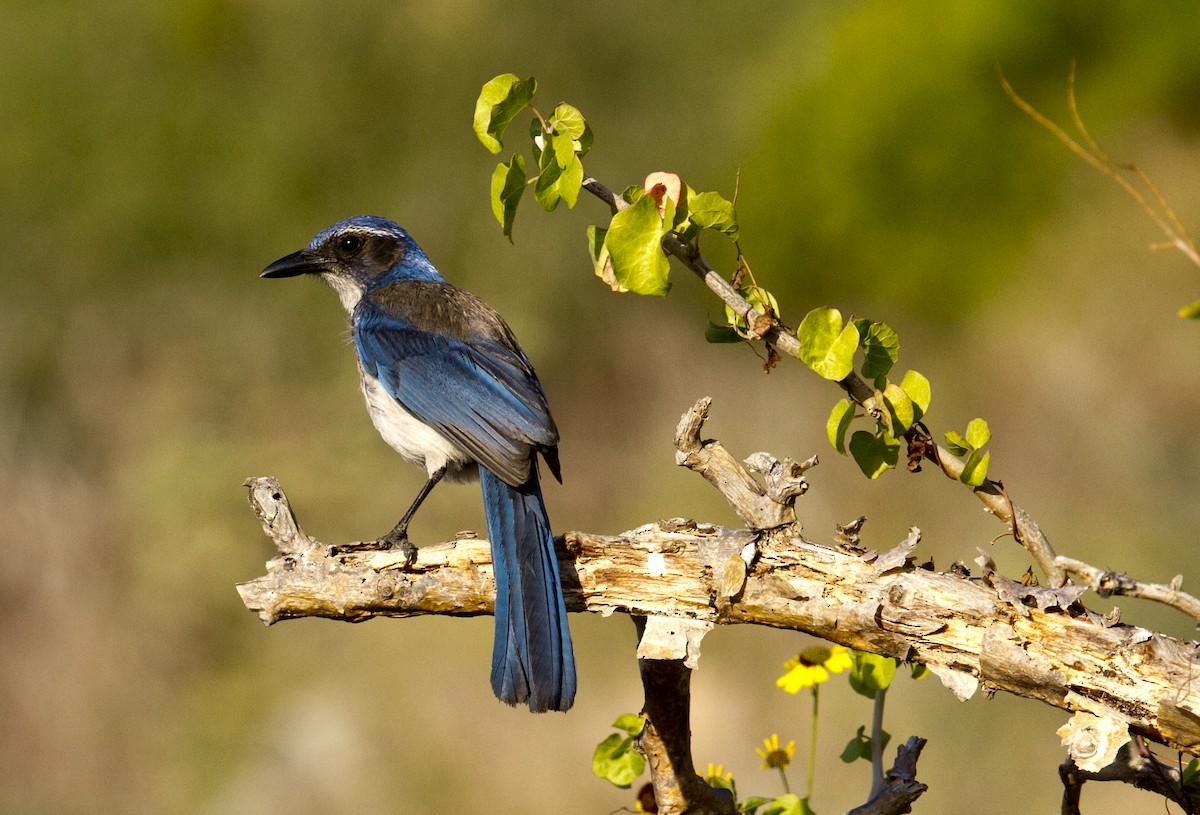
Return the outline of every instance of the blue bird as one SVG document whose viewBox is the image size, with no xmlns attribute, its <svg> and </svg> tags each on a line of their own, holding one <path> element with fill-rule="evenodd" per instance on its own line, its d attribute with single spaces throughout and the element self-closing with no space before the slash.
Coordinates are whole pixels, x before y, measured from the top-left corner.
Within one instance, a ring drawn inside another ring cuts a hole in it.
<svg viewBox="0 0 1200 815">
<path fill-rule="evenodd" d="M 373 424 L 386 442 L 410 462 L 425 469 L 429 478 L 393 530 L 379 543 L 415 552 L 407 540 L 407 528 L 417 508 L 440 480 L 480 480 L 496 582 L 495 633 L 491 680 L 496 697 L 510 705 L 526 702 L 531 711 L 569 710 L 577 690 L 574 659 L 554 543 L 538 477 L 538 454 L 559 482 L 558 433 L 534 369 L 501 316 L 475 295 L 447 283 L 406 230 L 380 216 L 354 216 L 318 233 L 306 248 L 275 261 L 260 274 L 268 279 L 314 273 L 334 289 L 350 316 L 362 389 Z"/>
</svg>

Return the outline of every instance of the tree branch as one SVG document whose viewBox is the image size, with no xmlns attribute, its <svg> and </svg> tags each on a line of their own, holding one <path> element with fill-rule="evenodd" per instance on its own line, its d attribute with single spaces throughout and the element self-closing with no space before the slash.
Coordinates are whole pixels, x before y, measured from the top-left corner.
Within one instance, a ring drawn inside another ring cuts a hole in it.
<svg viewBox="0 0 1200 815">
<path fill-rule="evenodd" d="M 927 790 L 927 786 L 916 780 L 916 764 L 927 740 L 914 736 L 898 748 L 896 761 L 892 769 L 888 773 L 879 792 L 873 794 L 871 801 L 850 811 L 847 815 L 896 815 L 911 812 L 911 805 Z"/>
<path fill-rule="evenodd" d="M 1200 652 L 1198 646 L 1130 625 L 1113 625 L 1079 605 L 1078 590 L 1028 589 L 989 570 L 973 579 L 962 568 L 944 574 L 914 567 L 906 556 L 915 540 L 913 536 L 895 552 L 880 554 L 849 544 L 834 549 L 803 538 L 796 523 L 765 529 L 730 529 L 681 518 L 649 524 L 614 537 L 573 531 L 563 535 L 559 554 L 567 608 L 723 624 L 746 623 L 803 631 L 846 646 L 927 665 L 959 698 L 1000 691 L 1126 723 L 1137 733 L 1175 749 L 1200 756 Z M 488 542 L 471 537 L 420 548 L 415 562 L 406 568 L 404 553 L 337 551 L 302 532 L 278 483 L 273 479 L 250 479 L 250 502 L 280 554 L 267 564 L 267 575 L 237 586 L 246 606 L 267 623 L 307 615 L 358 622 L 371 617 L 425 614 L 478 615 L 493 612 L 494 585 Z M 729 473 L 711 480 L 719 486 L 736 483 L 741 477 Z M 688 433 L 681 443 L 681 456 L 693 445 Z"/>
<path fill-rule="evenodd" d="M 1080 812 L 1079 804 L 1083 785 L 1086 781 L 1118 781 L 1158 795 L 1176 803 L 1187 813 L 1200 812 L 1200 789 L 1190 788 L 1186 790 L 1180 788 L 1180 773 L 1178 769 L 1160 761 L 1147 750 L 1141 749 L 1135 740 L 1127 743 L 1120 749 L 1112 763 L 1097 771 L 1085 771 L 1069 759 L 1058 768 L 1064 787 L 1063 813 Z"/>
</svg>

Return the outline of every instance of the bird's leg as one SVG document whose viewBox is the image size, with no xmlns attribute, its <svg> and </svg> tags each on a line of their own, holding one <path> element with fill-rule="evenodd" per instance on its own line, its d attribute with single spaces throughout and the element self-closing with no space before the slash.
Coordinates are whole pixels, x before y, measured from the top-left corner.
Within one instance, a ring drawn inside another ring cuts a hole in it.
<svg viewBox="0 0 1200 815">
<path fill-rule="evenodd" d="M 433 472 L 430 476 L 400 520 L 393 529 L 378 541 L 382 544 L 387 544 L 389 548 L 397 548 L 405 551 L 409 563 L 415 560 L 416 550 L 408 540 L 407 528 L 416 511 L 428 495 L 445 474 L 447 468 L 444 466 Z"/>
<path fill-rule="evenodd" d="M 406 566 L 410 566 L 416 561 L 417 549 L 408 541 L 407 527 L 419 506 L 445 474 L 447 468 L 443 466 L 431 475 L 401 519 L 392 530 L 377 540 L 331 547 L 330 555 L 373 550 L 400 550 L 405 554 Z"/>
</svg>

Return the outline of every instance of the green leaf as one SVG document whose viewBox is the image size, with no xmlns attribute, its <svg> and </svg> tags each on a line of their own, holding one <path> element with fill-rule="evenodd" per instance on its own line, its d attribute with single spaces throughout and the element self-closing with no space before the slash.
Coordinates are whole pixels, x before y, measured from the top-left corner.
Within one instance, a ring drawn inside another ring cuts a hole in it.
<svg viewBox="0 0 1200 815">
<path fill-rule="evenodd" d="M 876 479 L 885 471 L 895 467 L 898 460 L 900 445 L 896 439 L 883 434 L 877 435 L 860 429 L 852 435 L 848 447 L 850 453 L 865 475 L 872 479 Z"/>
<path fill-rule="evenodd" d="M 738 811 L 747 815 L 755 815 L 757 809 L 763 805 L 771 802 L 773 799 L 767 798 L 760 796 L 753 796 L 743 801 L 738 804 Z"/>
<path fill-rule="evenodd" d="M 632 749 L 632 738 L 615 733 L 609 736 L 598 745 L 593 756 L 593 773 L 620 788 L 629 788 L 633 781 L 644 771 L 645 761 L 643 756 Z"/>
<path fill-rule="evenodd" d="M 580 111 L 573 106 L 566 103 L 561 103 L 554 110 L 548 123 L 555 132 L 568 135 L 571 140 L 580 140 L 586 131 L 586 122 Z"/>
<path fill-rule="evenodd" d="M 560 133 L 556 133 L 550 137 L 550 146 L 554 153 L 555 162 L 563 169 L 567 169 L 571 162 L 576 160 L 575 148 L 574 141 L 569 134 Z"/>
<path fill-rule="evenodd" d="M 539 162 L 540 172 L 535 185 L 534 195 L 539 204 L 547 211 L 553 211 L 560 201 L 565 201 L 570 209 L 575 205 L 583 178 L 583 167 L 570 145 L 570 140 L 565 136 L 552 136 L 543 151 Z M 559 162 L 563 144 L 567 145 L 564 164 Z"/>
<path fill-rule="evenodd" d="M 894 384 L 888 384 L 883 393 L 883 399 L 891 418 L 893 435 L 900 436 L 912 426 L 915 412 L 913 403 L 903 389 Z"/>
<path fill-rule="evenodd" d="M 836 308 L 820 307 L 807 314 L 798 328 L 797 337 L 801 345 L 801 360 L 825 379 L 839 381 L 852 373 L 854 355 L 860 337 L 853 324 L 843 325 L 842 316 Z"/>
<path fill-rule="evenodd" d="M 910 370 L 904 375 L 899 387 L 905 392 L 918 409 L 914 413 L 914 417 L 917 421 L 927 412 L 931 403 L 931 387 L 927 378 L 916 371 Z"/>
<path fill-rule="evenodd" d="M 1190 319 L 1200 319 L 1200 300 L 1199 300 L 1191 304 L 1182 308 L 1177 312 L 1179 317 Z"/>
<path fill-rule="evenodd" d="M 595 274 L 615 292 L 627 292 L 628 290 L 617 281 L 613 272 L 610 255 L 605 244 L 607 229 L 591 225 L 586 230 L 590 254 L 593 263 Z"/>
<path fill-rule="evenodd" d="M 1193 759 L 1189 763 L 1182 771 L 1180 777 L 1180 788 L 1186 790 L 1193 787 L 1200 787 L 1200 759 Z"/>
<path fill-rule="evenodd" d="M 858 693 L 870 699 L 874 699 L 879 691 L 886 690 L 893 680 L 898 662 L 895 658 L 851 650 L 851 658 L 854 663 L 849 676 L 850 685 Z"/>
<path fill-rule="evenodd" d="M 914 680 L 924 679 L 930 672 L 929 668 L 923 664 L 915 663 L 911 665 L 911 675 Z"/>
<path fill-rule="evenodd" d="M 948 431 L 944 434 L 949 451 L 956 456 L 963 456 L 970 452 L 972 448 L 968 441 L 962 435 L 955 431 Z"/>
<path fill-rule="evenodd" d="M 885 324 L 872 322 L 862 338 L 862 345 L 865 357 L 862 369 L 863 376 L 868 379 L 886 375 L 898 359 L 900 343 L 899 338 L 895 331 Z"/>
<path fill-rule="evenodd" d="M 732 240 L 738 240 L 739 230 L 734 205 L 716 192 L 704 192 L 695 194 L 689 194 L 688 201 L 689 220 L 694 224 L 705 229 L 710 229 L 726 235 Z"/>
<path fill-rule="evenodd" d="M 718 325 L 709 320 L 705 329 L 705 338 L 706 342 L 715 344 L 720 343 L 734 343 L 743 341 L 743 337 L 733 328 L 727 325 Z"/>
<path fill-rule="evenodd" d="M 968 424 L 966 434 L 966 440 L 971 447 L 977 450 L 983 447 L 989 442 L 991 437 L 990 430 L 986 421 L 980 418 L 975 418 Z"/>
<path fill-rule="evenodd" d="M 856 735 L 850 739 L 840 755 L 840 759 L 845 763 L 850 763 L 860 759 L 871 761 L 871 739 L 865 735 L 865 725 L 858 727 Z"/>
<path fill-rule="evenodd" d="M 517 207 L 524 192 L 526 176 L 524 158 L 519 154 L 514 154 L 509 164 L 499 163 L 493 173 L 491 181 L 491 201 L 493 213 L 502 227 L 503 233 L 512 242 L 512 231 Z"/>
<path fill-rule="evenodd" d="M 576 152 L 581 158 L 588 153 L 593 143 L 594 137 L 590 124 L 585 123 L 583 134 L 577 140 Z"/>
<path fill-rule="evenodd" d="M 990 456 L 989 452 L 982 452 L 975 450 L 970 454 L 960 478 L 963 483 L 973 487 L 981 487 L 986 480 Z"/>
<path fill-rule="evenodd" d="M 848 399 L 844 398 L 835 404 L 827 421 L 827 435 L 832 446 L 841 454 L 846 455 L 845 436 L 854 418 L 855 419 L 853 405 Z"/>
<path fill-rule="evenodd" d="M 797 795 L 789 793 L 773 799 L 762 812 L 761 815 L 814 815 L 808 807 L 807 801 L 800 799 Z"/>
<path fill-rule="evenodd" d="M 502 148 L 501 137 L 515 116 L 528 105 L 536 90 L 536 79 L 521 80 L 515 75 L 510 73 L 497 76 L 484 85 L 477 100 L 474 115 L 474 130 L 481 143 L 493 153 L 499 153 Z"/>
<path fill-rule="evenodd" d="M 620 715 L 612 724 L 613 727 L 627 733 L 631 736 L 636 737 L 641 734 L 645 726 L 646 720 L 638 714 L 629 713 Z"/>
<path fill-rule="evenodd" d="M 644 295 L 665 296 L 669 289 L 669 261 L 661 246 L 669 221 L 659 215 L 656 202 L 652 197 L 642 196 L 637 202 L 613 215 L 605 242 L 609 251 L 616 280 L 630 291 Z M 673 215 L 672 208 L 668 201 L 668 211 Z"/>
</svg>

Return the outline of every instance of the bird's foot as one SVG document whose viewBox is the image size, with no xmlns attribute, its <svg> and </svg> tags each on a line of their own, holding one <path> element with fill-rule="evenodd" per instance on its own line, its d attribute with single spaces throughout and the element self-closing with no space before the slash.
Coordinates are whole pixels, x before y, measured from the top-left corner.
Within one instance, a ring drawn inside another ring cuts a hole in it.
<svg viewBox="0 0 1200 815">
<path fill-rule="evenodd" d="M 356 542 L 329 547 L 329 555 L 334 556 L 367 552 L 388 551 L 398 551 L 404 554 L 405 559 L 404 568 L 408 568 L 415 564 L 417 553 L 417 548 L 409 542 L 405 532 L 393 530 L 386 535 L 376 540 Z"/>
<path fill-rule="evenodd" d="M 377 541 L 381 549 L 400 551 L 405 555 L 405 569 L 414 566 L 417 556 L 417 548 L 409 542 L 406 530 L 398 526 Z"/>
</svg>

